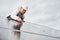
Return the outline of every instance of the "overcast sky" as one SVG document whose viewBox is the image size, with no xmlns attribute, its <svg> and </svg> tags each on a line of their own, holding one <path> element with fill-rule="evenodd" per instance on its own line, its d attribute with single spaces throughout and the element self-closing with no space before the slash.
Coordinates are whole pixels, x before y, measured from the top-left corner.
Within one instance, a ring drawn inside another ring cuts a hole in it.
<svg viewBox="0 0 60 40">
<path fill-rule="evenodd" d="M 28 22 L 35 23 L 36 24 L 43 25 L 54 28 L 59 30 L 60 28 L 60 0 L 0 0 L 0 16 L 6 16 L 7 14 L 11 12 L 18 7 L 22 5 L 28 5 L 29 8 L 25 15 L 25 19 L 24 20 Z"/>
</svg>

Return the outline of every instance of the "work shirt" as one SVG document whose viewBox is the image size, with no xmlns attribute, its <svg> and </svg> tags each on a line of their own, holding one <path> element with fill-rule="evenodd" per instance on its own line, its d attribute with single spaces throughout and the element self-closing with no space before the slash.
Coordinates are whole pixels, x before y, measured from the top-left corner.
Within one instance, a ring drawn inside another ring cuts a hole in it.
<svg viewBox="0 0 60 40">
<path fill-rule="evenodd" d="M 24 17 L 19 11 L 17 14 L 18 18 L 19 16 L 23 21 Z"/>
</svg>

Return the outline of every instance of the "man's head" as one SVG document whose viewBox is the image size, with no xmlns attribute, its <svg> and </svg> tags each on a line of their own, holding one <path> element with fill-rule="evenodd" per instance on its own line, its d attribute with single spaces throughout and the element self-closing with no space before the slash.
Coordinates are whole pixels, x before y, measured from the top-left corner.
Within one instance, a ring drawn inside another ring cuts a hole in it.
<svg viewBox="0 0 60 40">
<path fill-rule="evenodd" d="M 28 7 L 24 5 L 23 7 L 22 5 L 19 11 L 23 14 L 25 14 L 25 13 L 28 9 Z"/>
</svg>

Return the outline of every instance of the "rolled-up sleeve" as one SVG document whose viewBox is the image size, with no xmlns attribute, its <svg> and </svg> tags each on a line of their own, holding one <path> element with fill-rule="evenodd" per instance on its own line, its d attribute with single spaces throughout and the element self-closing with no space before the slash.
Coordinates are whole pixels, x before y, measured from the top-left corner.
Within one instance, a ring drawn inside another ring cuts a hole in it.
<svg viewBox="0 0 60 40">
<path fill-rule="evenodd" d="M 16 16 L 18 12 L 17 8 L 16 10 L 14 10 L 11 14 L 11 18 L 15 20 L 19 19 L 18 18 L 18 16 Z"/>
<path fill-rule="evenodd" d="M 19 18 L 15 15 L 11 15 L 11 17 L 12 19 L 17 20 Z"/>
</svg>

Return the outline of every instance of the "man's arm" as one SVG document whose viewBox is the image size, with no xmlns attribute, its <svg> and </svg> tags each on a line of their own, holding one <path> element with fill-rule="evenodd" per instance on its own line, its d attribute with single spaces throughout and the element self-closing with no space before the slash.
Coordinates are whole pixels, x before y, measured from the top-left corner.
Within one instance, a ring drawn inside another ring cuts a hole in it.
<svg viewBox="0 0 60 40">
<path fill-rule="evenodd" d="M 20 11 L 17 9 L 12 12 L 10 17 L 14 20 L 18 22 L 21 22 L 21 17 L 20 19 L 17 15 L 17 13 Z"/>
</svg>

